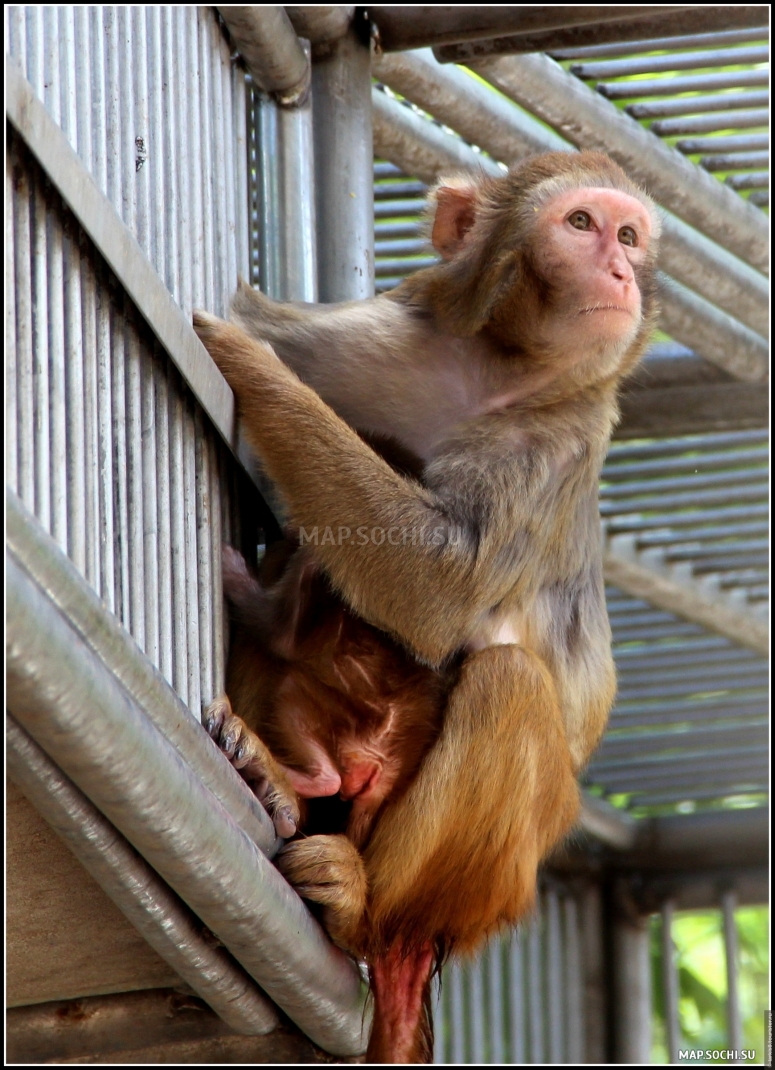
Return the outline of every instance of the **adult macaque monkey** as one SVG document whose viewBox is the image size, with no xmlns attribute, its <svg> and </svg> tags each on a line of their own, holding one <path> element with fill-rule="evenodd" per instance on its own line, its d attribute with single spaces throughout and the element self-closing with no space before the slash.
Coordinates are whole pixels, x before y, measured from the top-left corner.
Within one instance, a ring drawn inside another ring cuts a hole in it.
<svg viewBox="0 0 775 1070">
<path fill-rule="evenodd" d="M 350 912 L 337 932 L 339 941 L 369 955 L 376 1009 L 369 1061 L 413 1062 L 426 1058 L 422 1007 L 432 963 L 451 949 L 469 950 L 491 931 L 522 916 L 533 900 L 538 862 L 571 826 L 579 808 L 576 778 L 601 736 L 616 689 L 601 568 L 597 481 L 617 413 L 616 386 L 642 355 L 655 322 L 654 275 L 658 221 L 653 204 L 608 157 L 594 153 L 537 156 L 503 177 L 442 181 L 431 196 L 432 241 L 442 260 L 380 298 L 328 307 L 279 305 L 242 286 L 233 303 L 233 326 L 201 313 L 194 321 L 199 335 L 234 390 L 248 436 L 282 495 L 293 523 L 308 529 L 366 531 L 374 536 L 323 540 L 309 549 L 349 606 L 371 624 L 393 635 L 426 665 L 437 668 L 462 651 L 463 663 L 446 705 L 441 732 L 405 793 L 381 814 L 362 852 L 368 889 L 364 913 Z M 422 459 L 421 482 L 397 474 L 356 432 L 390 438 Z M 314 836 L 291 845 L 295 883 L 321 865 L 326 841 Z"/>
</svg>

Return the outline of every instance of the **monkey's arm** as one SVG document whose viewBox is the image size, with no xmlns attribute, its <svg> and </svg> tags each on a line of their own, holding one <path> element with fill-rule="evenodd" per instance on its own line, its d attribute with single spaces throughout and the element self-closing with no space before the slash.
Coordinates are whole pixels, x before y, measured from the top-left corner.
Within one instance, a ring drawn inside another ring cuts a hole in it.
<svg viewBox="0 0 775 1070">
<path fill-rule="evenodd" d="M 248 436 L 288 504 L 292 518 L 302 529 L 302 542 L 318 528 L 314 553 L 357 613 L 403 639 L 430 663 L 439 663 L 466 640 L 480 617 L 513 587 L 515 539 L 521 517 L 509 515 L 515 506 L 528 518 L 533 513 L 540 480 L 523 480 L 524 500 L 512 492 L 503 492 L 475 440 L 429 468 L 429 488 L 395 474 L 326 404 L 279 360 L 270 347 L 251 339 L 239 328 L 199 312 L 194 322 L 198 334 L 236 394 Z M 517 452 L 509 461 L 509 479 L 520 469 Z M 462 493 L 473 484 L 476 493 Z"/>
</svg>

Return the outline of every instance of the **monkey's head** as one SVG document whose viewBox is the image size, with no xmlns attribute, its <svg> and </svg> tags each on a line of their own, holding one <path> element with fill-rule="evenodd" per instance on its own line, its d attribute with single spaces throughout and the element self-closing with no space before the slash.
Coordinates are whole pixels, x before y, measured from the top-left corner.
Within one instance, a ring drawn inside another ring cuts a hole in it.
<svg viewBox="0 0 775 1070">
<path fill-rule="evenodd" d="M 431 239 L 443 262 L 425 273 L 424 298 L 446 329 L 468 337 L 485 330 L 506 350 L 546 367 L 555 366 L 582 383 L 619 376 L 639 359 L 655 322 L 655 263 L 660 224 L 654 204 L 612 160 L 601 153 L 549 153 L 532 159 L 500 178 L 466 176 L 440 182 L 430 196 L 433 212 Z"/>
</svg>

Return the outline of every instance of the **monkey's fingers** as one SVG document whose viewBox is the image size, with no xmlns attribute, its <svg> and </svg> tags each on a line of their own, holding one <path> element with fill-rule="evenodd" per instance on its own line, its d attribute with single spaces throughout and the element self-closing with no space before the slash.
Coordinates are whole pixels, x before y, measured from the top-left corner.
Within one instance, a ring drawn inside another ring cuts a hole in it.
<svg viewBox="0 0 775 1070">
<path fill-rule="evenodd" d="M 194 329 L 201 341 L 228 382 L 233 386 L 232 377 L 260 364 L 278 369 L 285 368 L 271 345 L 250 338 L 238 327 L 201 310 L 195 310 L 192 319 Z"/>
<path fill-rule="evenodd" d="M 229 699 L 224 695 L 213 702 L 206 710 L 203 719 L 203 726 L 221 751 L 249 784 L 272 818 L 278 835 L 287 840 L 296 833 L 300 815 L 300 810 L 297 796 L 283 771 L 261 739 L 232 711 Z"/>
<path fill-rule="evenodd" d="M 358 931 L 366 909 L 367 881 L 363 860 L 354 845 L 343 835 L 315 835 L 286 845 L 275 858 L 276 866 L 302 897 L 324 906 L 323 922 L 332 939 L 340 946 L 351 951 L 357 951 Z"/>
</svg>

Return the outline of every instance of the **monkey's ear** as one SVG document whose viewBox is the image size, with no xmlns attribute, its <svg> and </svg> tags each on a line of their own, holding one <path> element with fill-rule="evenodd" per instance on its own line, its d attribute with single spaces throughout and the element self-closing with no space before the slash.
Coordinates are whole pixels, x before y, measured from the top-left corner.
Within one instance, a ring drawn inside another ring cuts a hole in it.
<svg viewBox="0 0 775 1070">
<path fill-rule="evenodd" d="M 466 236 L 476 220 L 477 186 L 473 184 L 451 186 L 443 185 L 436 189 L 434 195 L 436 206 L 431 235 L 432 246 L 444 259 L 452 259 L 465 243 Z"/>
</svg>

